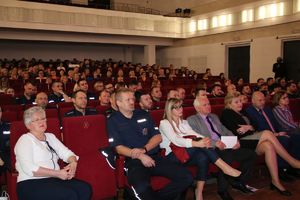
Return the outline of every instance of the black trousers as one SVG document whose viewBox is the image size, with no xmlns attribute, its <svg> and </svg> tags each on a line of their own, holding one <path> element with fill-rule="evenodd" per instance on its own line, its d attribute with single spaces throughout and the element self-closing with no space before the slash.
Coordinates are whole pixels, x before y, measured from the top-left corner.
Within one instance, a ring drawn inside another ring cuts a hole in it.
<svg viewBox="0 0 300 200">
<path fill-rule="evenodd" d="M 250 149 L 244 148 L 239 148 L 241 149 L 233 150 L 232 149 L 222 150 L 216 149 L 217 152 L 221 159 L 222 158 L 227 164 L 231 164 L 234 160 L 240 163 L 239 169 L 242 173 L 240 179 L 241 182 L 244 183 L 249 179 L 252 173 L 254 165 L 256 159 L 256 155 L 255 151 Z M 230 181 L 228 177 L 224 175 L 224 174 L 220 169 L 219 171 L 217 181 L 218 188 L 218 192 L 223 192 L 227 191 Z"/>
<path fill-rule="evenodd" d="M 17 183 L 17 194 L 19 200 L 90 200 L 92 192 L 92 188 L 88 183 L 75 179 L 67 180 L 63 180 L 56 178 L 45 178 L 41 179 L 34 179 L 22 181 Z"/>
<path fill-rule="evenodd" d="M 187 163 L 186 163 L 182 166 L 197 166 L 197 171 L 195 179 L 198 181 L 206 181 L 209 168 L 209 163 L 215 163 L 219 158 L 219 157 L 214 148 L 186 148 L 186 150 L 189 154 L 190 158 Z M 172 153 L 172 152 L 168 154 L 166 158 L 172 161 L 180 164 L 180 162 L 177 158 L 174 153 Z"/>
<path fill-rule="evenodd" d="M 139 159 L 129 159 L 125 161 L 125 166 L 128 170 L 127 177 L 130 185 L 135 195 L 136 199 L 149 200 L 171 200 L 175 198 L 192 184 L 193 178 L 187 169 L 158 155 L 151 156 L 155 161 L 155 167 L 145 167 Z M 167 186 L 160 190 L 156 192 L 154 192 L 150 184 L 150 180 L 151 176 L 162 176 L 167 178 L 171 180 L 171 181 Z"/>
</svg>

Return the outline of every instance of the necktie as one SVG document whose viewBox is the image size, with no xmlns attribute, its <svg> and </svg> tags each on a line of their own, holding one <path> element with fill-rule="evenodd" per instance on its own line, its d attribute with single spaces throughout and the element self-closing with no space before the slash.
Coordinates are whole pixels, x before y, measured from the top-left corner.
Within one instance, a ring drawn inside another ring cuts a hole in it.
<svg viewBox="0 0 300 200">
<path fill-rule="evenodd" d="M 269 126 L 273 133 L 274 132 L 275 133 L 276 132 L 271 122 L 266 114 L 263 110 L 264 109 L 260 109 L 260 113 L 263 115 Z"/>
<path fill-rule="evenodd" d="M 220 133 L 217 132 L 219 131 L 216 131 L 209 117 L 207 115 L 206 119 L 208 123 L 209 124 L 211 129 L 215 136 L 215 138 L 212 134 L 212 139 L 219 139 L 221 137 Z"/>
</svg>

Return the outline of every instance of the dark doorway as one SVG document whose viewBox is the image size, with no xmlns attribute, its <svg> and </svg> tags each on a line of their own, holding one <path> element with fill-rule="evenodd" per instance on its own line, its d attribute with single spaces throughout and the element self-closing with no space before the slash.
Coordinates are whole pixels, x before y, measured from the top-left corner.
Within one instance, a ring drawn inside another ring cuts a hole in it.
<svg viewBox="0 0 300 200">
<path fill-rule="evenodd" d="M 300 81 L 300 40 L 296 40 L 294 41 L 287 41 L 283 43 L 283 58 L 287 68 L 287 77 L 288 79 L 292 79 L 296 81 Z"/>
<path fill-rule="evenodd" d="M 250 64 L 250 45 L 245 46 L 229 47 L 228 48 L 228 78 L 235 82 L 239 78 L 243 78 L 244 82 L 248 83 L 249 82 Z"/>
</svg>

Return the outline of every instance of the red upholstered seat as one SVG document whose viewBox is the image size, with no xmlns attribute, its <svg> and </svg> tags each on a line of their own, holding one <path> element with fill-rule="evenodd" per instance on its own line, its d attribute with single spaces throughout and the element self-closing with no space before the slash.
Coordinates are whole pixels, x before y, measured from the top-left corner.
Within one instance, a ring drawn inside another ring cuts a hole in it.
<svg viewBox="0 0 300 200">
<path fill-rule="evenodd" d="M 219 116 L 220 116 L 224 108 L 224 105 L 219 105 L 221 104 L 217 105 L 212 105 L 211 108 L 211 112 Z"/>
<path fill-rule="evenodd" d="M 294 120 L 298 122 L 300 121 L 300 98 L 296 98 L 298 99 L 290 99 L 290 104 L 289 102 L 290 109 L 292 113 L 293 117 Z"/>
<path fill-rule="evenodd" d="M 5 121 L 10 122 L 18 120 L 18 112 L 16 111 L 4 111 L 2 114 L 2 120 Z"/>
<path fill-rule="evenodd" d="M 185 107 L 189 107 L 193 106 L 194 99 L 185 99 L 183 104 Z"/>
<path fill-rule="evenodd" d="M 78 155 L 80 158 L 78 164 L 78 168 L 76 173 L 76 177 L 89 183 L 90 183 L 93 189 L 93 195 L 92 199 L 95 200 L 108 198 L 116 196 L 116 184 L 115 173 L 113 169 L 109 167 L 105 159 L 98 150 L 100 148 L 106 147 L 109 145 L 108 140 L 108 136 L 106 130 L 106 118 L 102 115 L 94 115 L 90 116 L 72 117 L 67 118 L 63 118 L 63 136 L 65 145 Z"/>
<path fill-rule="evenodd" d="M 165 111 L 161 109 L 159 110 L 154 110 L 150 111 L 150 114 L 156 125 L 159 126 L 160 122 L 163 118 L 164 112 Z"/>
<path fill-rule="evenodd" d="M 183 118 L 185 119 L 192 115 L 196 114 L 196 111 L 194 107 L 184 107 L 183 110 Z"/>
<path fill-rule="evenodd" d="M 211 105 L 215 105 L 224 104 L 224 97 L 219 97 L 221 98 L 209 98 L 209 100 Z"/>
<path fill-rule="evenodd" d="M 10 95 L 6 94 L 2 94 L 1 92 L 0 97 L 0 105 L 11 105 L 15 103 L 15 102 L 14 98 Z"/>
<path fill-rule="evenodd" d="M 105 114 L 105 111 L 109 109 L 111 107 L 109 106 L 102 106 L 98 105 L 97 107 L 96 105 L 96 109 L 99 113 L 100 114 Z"/>
</svg>

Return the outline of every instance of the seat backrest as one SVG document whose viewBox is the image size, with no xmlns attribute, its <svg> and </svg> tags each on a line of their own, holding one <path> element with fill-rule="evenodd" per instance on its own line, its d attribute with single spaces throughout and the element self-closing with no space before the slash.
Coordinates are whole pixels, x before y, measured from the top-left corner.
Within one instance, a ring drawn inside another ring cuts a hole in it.
<svg viewBox="0 0 300 200">
<path fill-rule="evenodd" d="M 164 111 L 165 110 L 162 109 L 158 110 L 154 110 L 150 111 L 150 114 L 156 125 L 159 126 L 161 120 L 163 119 Z"/>
<path fill-rule="evenodd" d="M 224 97 L 220 97 L 218 98 L 210 98 L 209 100 L 211 105 L 217 105 L 224 104 Z"/>
<path fill-rule="evenodd" d="M 225 106 L 223 105 L 219 105 L 221 104 L 217 105 L 212 105 L 211 108 L 211 112 L 219 116 L 220 117 L 223 110 L 224 110 Z"/>
<path fill-rule="evenodd" d="M 196 111 L 194 107 L 184 107 L 183 110 L 183 118 L 186 119 L 190 116 L 196 114 Z"/>
<path fill-rule="evenodd" d="M 87 182 L 92 186 L 93 192 L 92 200 L 105 199 L 116 196 L 116 179 L 114 170 L 106 163 L 105 157 L 100 154 L 99 149 L 100 148 L 109 146 L 108 139 L 108 135 L 106 131 L 106 119 L 104 115 L 89 115 L 91 116 L 69 117 L 63 118 L 63 132 L 64 142 L 66 146 L 72 150 L 75 154 L 79 156 L 79 160 L 76 173 L 76 177 Z"/>
<path fill-rule="evenodd" d="M 105 147 L 109 145 L 108 140 L 108 135 L 106 129 L 106 118 L 102 115 L 89 115 L 91 116 L 69 117 L 63 118 L 62 123 L 63 121 L 63 133 L 64 143 L 78 155 L 85 154 L 97 150 L 102 147 Z"/>
<path fill-rule="evenodd" d="M 15 103 L 13 102 L 15 102 L 13 97 L 11 95 L 5 94 L 0 94 L 0 105 L 11 105 Z"/>
<path fill-rule="evenodd" d="M 28 132 L 28 130 L 25 125 L 23 121 L 14 121 L 11 123 L 10 132 L 10 155 L 12 167 L 13 170 L 15 170 L 15 158 L 14 149 L 15 145 L 22 134 L 24 134 Z M 58 118 L 47 118 L 47 128 L 46 132 L 52 133 L 60 140 L 62 140 L 61 133 L 60 124 Z"/>
<path fill-rule="evenodd" d="M 9 122 L 16 121 L 18 118 L 18 112 L 14 111 L 5 111 L 2 113 L 2 117 L 3 121 L 5 121 Z"/>
<path fill-rule="evenodd" d="M 105 114 L 105 111 L 109 109 L 111 107 L 109 106 L 102 106 L 98 105 L 97 107 L 96 105 L 96 110 L 97 110 L 99 114 Z"/>
</svg>

